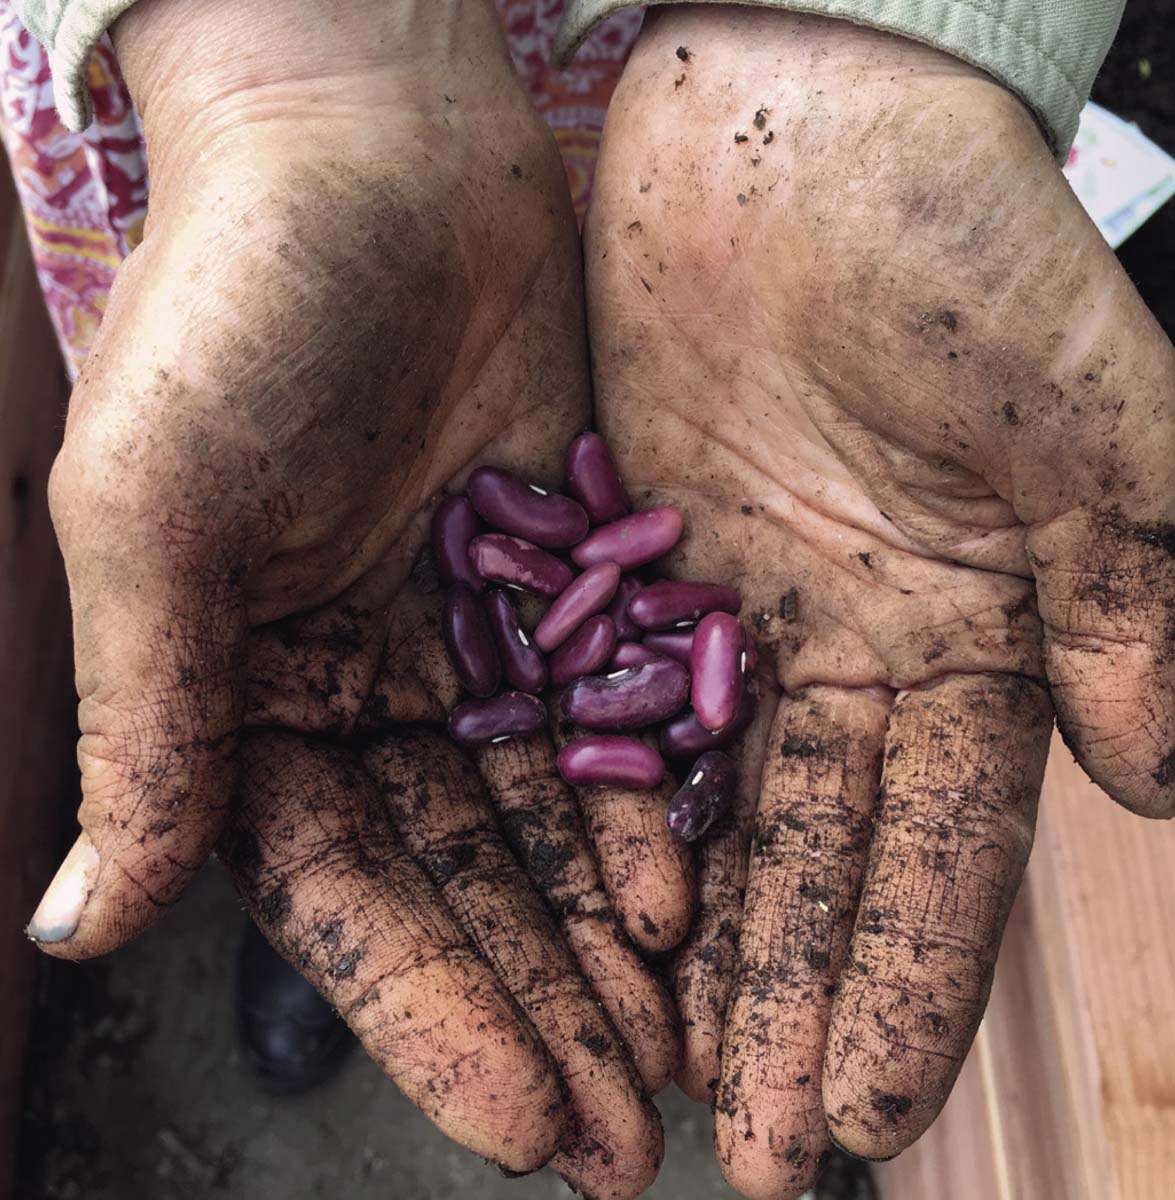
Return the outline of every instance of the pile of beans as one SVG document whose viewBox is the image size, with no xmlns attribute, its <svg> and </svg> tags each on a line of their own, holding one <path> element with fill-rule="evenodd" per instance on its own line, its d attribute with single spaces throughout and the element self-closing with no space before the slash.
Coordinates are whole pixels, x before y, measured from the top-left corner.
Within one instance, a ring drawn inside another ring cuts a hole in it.
<svg viewBox="0 0 1175 1200">
<path fill-rule="evenodd" d="M 737 784 L 733 761 L 722 752 L 744 731 L 755 713 L 753 644 L 737 617 L 742 603 L 736 590 L 717 583 L 667 580 L 646 582 L 636 573 L 668 552 L 682 536 L 683 519 L 671 504 L 634 513 L 603 438 L 587 432 L 570 444 L 565 462 L 569 496 L 549 492 L 492 466 L 477 468 L 469 478 L 466 495 L 446 498 L 434 516 L 431 541 L 435 567 L 445 587 L 443 635 L 454 670 L 470 696 L 450 714 L 449 733 L 460 745 L 473 746 L 537 732 L 548 720 L 541 694 L 546 688 L 561 689 L 564 716 L 589 733 L 567 744 L 558 755 L 559 772 L 570 785 L 652 788 L 664 779 L 667 759 L 679 766 L 692 762 L 666 813 L 670 830 L 685 841 L 699 838 L 730 805 Z M 508 590 L 527 592 L 552 601 L 530 637 L 524 630 Z"/>
</svg>

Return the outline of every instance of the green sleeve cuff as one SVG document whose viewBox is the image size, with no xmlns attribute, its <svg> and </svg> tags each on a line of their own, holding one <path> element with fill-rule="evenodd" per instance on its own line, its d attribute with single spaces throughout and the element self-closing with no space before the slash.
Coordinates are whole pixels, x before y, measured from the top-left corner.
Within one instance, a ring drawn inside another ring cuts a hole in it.
<svg viewBox="0 0 1175 1200">
<path fill-rule="evenodd" d="M 136 0 L 15 0 L 14 7 L 25 28 L 43 44 L 48 51 L 56 104 L 63 123 L 74 132 L 83 130 L 92 120 L 93 112 L 87 84 L 87 75 L 94 46 L 105 31 Z"/>
<path fill-rule="evenodd" d="M 828 16 L 891 32 L 934 46 L 981 68 L 1018 95 L 1037 117 L 1057 158 L 1064 162 L 1077 131 L 1081 111 L 1120 21 L 1125 0 L 732 0 L 739 3 Z M 592 28 L 610 13 L 633 5 L 632 0 L 567 0 L 553 56 L 558 66 L 569 61 Z"/>
</svg>

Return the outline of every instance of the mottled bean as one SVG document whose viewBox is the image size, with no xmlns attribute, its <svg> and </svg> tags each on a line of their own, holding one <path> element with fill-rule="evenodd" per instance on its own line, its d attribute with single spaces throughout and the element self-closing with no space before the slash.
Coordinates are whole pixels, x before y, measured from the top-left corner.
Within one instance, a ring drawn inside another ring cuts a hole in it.
<svg viewBox="0 0 1175 1200">
<path fill-rule="evenodd" d="M 737 613 L 741 606 L 741 598 L 735 589 L 720 584 L 690 581 L 662 580 L 645 587 L 629 601 L 628 614 L 637 625 L 650 630 L 667 630 L 696 622 L 706 614 L 718 611 Z"/>
<path fill-rule="evenodd" d="M 446 594 L 442 612 L 442 632 L 450 660 L 462 685 L 475 696 L 488 697 L 494 693 L 500 680 L 501 666 L 487 619 L 480 598 L 467 584 L 459 582 L 450 586 Z"/>
<path fill-rule="evenodd" d="M 680 664 L 668 659 L 659 658 L 643 665 L 612 673 L 578 680 L 563 694 L 562 707 L 568 718 L 586 729 L 637 729 L 666 719 L 678 711 L 686 701 L 689 688 L 689 674 Z"/>
<path fill-rule="evenodd" d="M 558 596 L 536 628 L 534 640 L 540 649 L 549 652 L 553 650 L 575 632 L 584 621 L 606 607 L 616 592 L 620 577 L 620 569 L 615 563 L 602 563 L 590 568 L 574 579 Z"/>
<path fill-rule="evenodd" d="M 480 467 L 470 475 L 467 487 L 469 499 L 479 515 L 497 529 L 547 548 L 560 549 L 572 546 L 583 539 L 589 528 L 588 516 L 581 505 L 571 498 L 525 483 L 507 471 L 492 467 Z"/>
<path fill-rule="evenodd" d="M 737 617 L 725 612 L 711 612 L 700 621 L 694 637 L 691 658 L 691 706 L 702 726 L 713 732 L 721 731 L 734 720 L 744 685 L 745 650 L 746 640 L 743 628 Z"/>
<path fill-rule="evenodd" d="M 486 614 L 499 655 L 504 676 L 513 688 L 530 693 L 540 693 L 548 681 L 548 669 L 545 657 L 534 645 L 521 626 L 517 612 L 507 593 L 500 589 L 492 589 L 484 598 Z"/>
<path fill-rule="evenodd" d="M 590 618 L 553 653 L 550 662 L 550 680 L 553 687 L 562 687 L 583 676 L 589 675 L 601 669 L 607 662 L 616 644 L 615 625 L 607 615 L 601 614 Z"/>
<path fill-rule="evenodd" d="M 660 557 L 674 546 L 682 534 L 683 522 L 681 513 L 676 507 L 667 505 L 644 510 L 595 529 L 571 551 L 573 559 L 582 569 L 607 561 L 616 562 L 623 570 L 630 570 Z"/>
<path fill-rule="evenodd" d="M 607 786 L 638 789 L 654 788 L 664 776 L 664 764 L 657 752 L 635 738 L 612 735 L 593 735 L 567 744 L 558 754 L 558 768 L 565 781 L 574 786 Z"/>
<path fill-rule="evenodd" d="M 630 511 L 630 504 L 606 442 L 599 434 L 588 432 L 575 439 L 568 448 L 566 459 L 566 472 L 569 489 L 586 511 L 592 524 L 600 525 L 617 520 Z"/>
<path fill-rule="evenodd" d="M 728 756 L 718 751 L 709 751 L 701 756 L 691 768 L 682 786 L 672 798 L 666 812 L 666 822 L 673 835 L 687 842 L 700 838 L 732 805 L 737 787 L 737 775 L 734 763 Z"/>
<path fill-rule="evenodd" d="M 528 541 L 506 534 L 492 533 L 478 536 L 470 543 L 469 554 L 472 565 L 482 578 L 548 597 L 558 596 L 574 578 L 571 569 L 563 562 Z"/>
<path fill-rule="evenodd" d="M 500 741 L 512 736 L 530 735 L 545 727 L 547 720 L 546 706 L 535 696 L 518 691 L 501 693 L 490 698 L 467 701 L 457 706 L 450 716 L 448 724 L 449 733 L 460 745 L 471 746 Z"/>
<path fill-rule="evenodd" d="M 485 581 L 480 578 L 469 559 L 468 551 L 470 542 L 478 532 L 479 522 L 472 505 L 465 496 L 451 496 L 441 502 L 434 514 L 431 526 L 431 546 L 434 563 L 439 577 L 446 586 L 459 581 L 465 583 L 479 593 L 485 588 Z"/>
</svg>

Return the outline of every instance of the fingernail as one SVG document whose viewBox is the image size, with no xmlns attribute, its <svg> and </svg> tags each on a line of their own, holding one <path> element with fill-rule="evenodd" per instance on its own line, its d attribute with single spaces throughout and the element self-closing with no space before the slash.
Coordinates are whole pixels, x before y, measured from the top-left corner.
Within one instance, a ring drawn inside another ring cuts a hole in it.
<svg viewBox="0 0 1175 1200">
<path fill-rule="evenodd" d="M 76 929 L 97 877 L 99 864 L 98 855 L 88 834 L 83 832 L 70 850 L 44 895 L 26 929 L 27 936 L 34 942 L 53 943 L 63 941 L 72 935 Z"/>
<path fill-rule="evenodd" d="M 896 1154 L 887 1156 L 870 1157 L 857 1154 L 847 1149 L 837 1141 L 836 1137 L 829 1130 L 829 1138 L 833 1146 L 842 1154 L 847 1157 L 856 1161 L 870 1163 L 883 1163 L 891 1161 L 898 1156 Z"/>
</svg>

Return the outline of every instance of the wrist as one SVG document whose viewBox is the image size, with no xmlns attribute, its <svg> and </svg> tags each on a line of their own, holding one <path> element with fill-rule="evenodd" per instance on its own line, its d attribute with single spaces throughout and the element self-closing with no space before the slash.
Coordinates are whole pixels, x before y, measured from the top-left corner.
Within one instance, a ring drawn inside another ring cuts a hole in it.
<svg viewBox="0 0 1175 1200">
<path fill-rule="evenodd" d="M 173 163 L 187 165 L 212 143 L 257 127 L 295 121 L 302 132 L 314 126 L 369 120 L 381 110 L 402 114 L 443 108 L 446 81 L 489 69 L 499 76 L 510 65 L 491 0 L 202 0 L 140 0 L 117 21 L 111 32 L 129 90 L 142 119 L 155 180 Z"/>
</svg>

